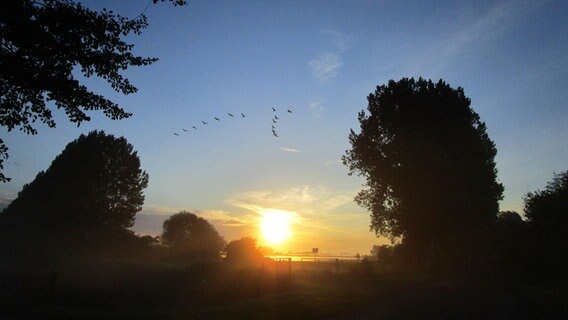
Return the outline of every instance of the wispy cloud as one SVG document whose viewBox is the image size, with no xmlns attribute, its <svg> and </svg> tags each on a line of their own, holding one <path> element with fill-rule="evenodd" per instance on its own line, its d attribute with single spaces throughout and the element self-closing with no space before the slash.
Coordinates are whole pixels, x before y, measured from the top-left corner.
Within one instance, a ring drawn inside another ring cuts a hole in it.
<svg viewBox="0 0 568 320">
<path fill-rule="evenodd" d="M 280 147 L 280 151 L 281 150 L 285 152 L 292 153 L 300 153 L 300 150 L 292 148 L 282 147 Z"/>
<path fill-rule="evenodd" d="M 522 8 L 529 4 L 525 1 L 505 1 L 495 6 L 484 15 L 478 19 L 475 23 L 468 25 L 447 39 L 442 48 L 442 55 L 451 56 L 459 54 L 465 47 L 473 43 L 500 36 L 510 28 L 511 24 L 516 16 L 525 13 L 518 12 L 525 10 Z"/>
<path fill-rule="evenodd" d="M 264 212 L 272 210 L 285 211 L 293 216 L 294 228 L 297 239 L 310 239 L 321 238 L 325 234 L 339 234 L 353 232 L 349 228 L 345 228 L 345 222 L 359 222 L 366 219 L 366 215 L 359 213 L 353 213 L 352 209 L 341 210 L 340 214 L 336 210 L 346 204 L 353 203 L 354 192 L 333 192 L 326 188 L 306 185 L 278 191 L 251 191 L 237 194 L 226 200 L 229 204 L 255 213 L 260 218 Z"/>
<path fill-rule="evenodd" d="M 187 208 L 170 207 L 166 206 L 152 205 L 146 205 L 148 206 L 144 206 L 142 210 L 137 214 L 140 215 L 149 215 L 162 216 L 166 216 L 166 217 L 184 210 L 187 211 L 194 213 L 194 210 Z"/>
<path fill-rule="evenodd" d="M 337 71 L 342 65 L 341 57 L 338 54 L 330 52 L 326 52 L 321 54 L 316 58 L 309 61 L 308 66 L 315 77 L 322 81 L 329 80 L 337 76 Z"/>
<path fill-rule="evenodd" d="M 327 43 L 321 53 L 315 58 L 308 62 L 308 66 L 314 76 L 321 81 L 326 81 L 334 78 L 337 76 L 339 68 L 343 65 L 341 54 L 347 51 L 352 46 L 353 36 L 336 30 L 324 29 L 319 32 L 325 39 L 324 43 Z"/>
<path fill-rule="evenodd" d="M 331 244 L 338 238 L 354 239 L 361 236 L 361 227 L 365 228 L 369 217 L 354 206 L 345 206 L 353 203 L 353 198 L 356 192 L 337 192 L 322 186 L 302 185 L 279 190 L 253 190 L 235 194 L 225 199 L 225 203 L 228 207 L 222 210 L 212 209 L 201 210 L 190 208 L 164 207 L 157 205 L 146 206 L 142 213 L 138 214 L 133 230 L 140 234 L 160 235 L 162 231 L 163 222 L 172 214 L 184 210 L 194 213 L 210 222 L 227 241 L 237 239 L 246 235 L 256 237 L 262 244 L 263 239 L 259 227 L 264 215 L 268 212 L 285 212 L 290 218 L 294 236 L 279 249 L 286 250 L 293 248 L 309 248 L 325 244 L 329 248 L 350 248 L 357 243 L 348 241 Z M 374 236 L 368 233 L 367 237 L 372 240 Z"/>
<path fill-rule="evenodd" d="M 342 161 L 340 160 L 328 160 L 324 162 L 325 167 L 326 166 L 333 165 L 342 164 Z"/>
<path fill-rule="evenodd" d="M 340 206 L 351 202 L 356 192 L 345 192 L 341 193 L 329 191 L 327 188 L 310 186 L 300 186 L 278 191 L 250 191 L 237 194 L 227 199 L 226 202 L 232 205 L 259 213 L 268 208 L 276 209 L 280 209 L 311 214 L 316 214 L 316 212 L 323 214 Z"/>
<path fill-rule="evenodd" d="M 324 110 L 321 101 L 319 102 L 311 102 L 308 104 L 308 108 L 310 109 L 314 117 L 319 118 L 322 114 Z"/>
<path fill-rule="evenodd" d="M 402 56 L 392 65 L 388 68 L 401 67 L 404 74 L 421 74 L 425 71 L 429 71 L 429 73 L 438 73 L 450 67 L 458 61 L 462 61 L 468 52 L 478 50 L 491 41 L 500 38 L 525 19 L 533 11 L 544 4 L 547 1 L 517 0 L 507 0 L 498 3 L 476 19 L 472 21 L 465 21 L 462 27 L 455 28 L 450 31 L 437 37 L 441 40 L 433 42 L 427 46 L 413 51 L 423 52 L 417 58 L 413 52 L 412 57 Z"/>
<path fill-rule="evenodd" d="M 240 227 L 244 225 L 248 225 L 253 221 L 246 216 L 238 216 L 230 212 L 221 210 L 205 210 L 200 212 L 200 216 L 214 223 L 221 224 L 226 227 Z"/>
<path fill-rule="evenodd" d="M 132 229 L 139 234 L 157 235 L 161 234 L 164 221 L 174 214 L 183 211 L 187 211 L 195 214 L 200 217 L 205 219 L 212 224 L 218 229 L 223 231 L 223 233 L 233 233 L 228 229 L 242 229 L 250 228 L 256 221 L 256 216 L 248 214 L 236 214 L 231 212 L 220 210 L 203 210 L 188 208 L 178 208 L 153 205 L 143 207 L 143 210 L 137 214 L 135 224 Z"/>
</svg>

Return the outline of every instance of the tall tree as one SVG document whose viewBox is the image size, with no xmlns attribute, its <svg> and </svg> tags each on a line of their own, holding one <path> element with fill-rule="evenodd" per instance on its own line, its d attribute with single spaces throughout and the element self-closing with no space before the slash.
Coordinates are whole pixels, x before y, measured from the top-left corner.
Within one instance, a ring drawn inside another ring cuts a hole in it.
<svg viewBox="0 0 568 320">
<path fill-rule="evenodd" d="M 123 40 L 131 34 L 138 35 L 147 25 L 147 18 L 142 14 L 132 20 L 104 9 L 101 13 L 70 0 L 0 0 L 0 125 L 10 131 L 17 128 L 29 134 L 36 134 L 37 130 L 32 124 L 38 120 L 50 127 L 56 127 L 49 104 L 53 103 L 57 109 L 63 109 L 71 122 L 79 124 L 90 119 L 86 111 L 99 110 L 114 120 L 128 118 L 131 114 L 115 103 L 91 91 L 75 77 L 74 72 L 79 69 L 84 77 L 95 76 L 106 80 L 114 90 L 125 95 L 134 93 L 138 90 L 120 73 L 132 66 L 142 66 L 151 64 L 158 59 L 137 56 L 132 53 L 133 45 Z M 0 183 L 9 180 L 2 172 L 4 160 L 8 158 L 7 147 L 0 138 Z M 185 5 L 185 0 L 169 0 L 176 5 Z"/>
<path fill-rule="evenodd" d="M 177 254 L 188 256 L 198 256 L 205 255 L 208 257 L 218 258 L 225 244 L 225 242 L 212 225 L 206 220 L 192 213 L 186 211 L 182 211 L 171 216 L 163 224 L 163 231 L 161 239 L 171 250 Z"/>
<path fill-rule="evenodd" d="M 144 200 L 143 190 L 148 184 L 148 174 L 140 169 L 140 160 L 132 145 L 123 137 L 117 138 L 102 131 L 95 131 L 83 136 L 68 144 L 61 154 L 57 156 L 45 172 L 41 171 L 32 182 L 25 185 L 16 198 L 0 215 L 0 233 L 12 235 L 12 239 L 17 242 L 26 241 L 33 245 L 66 245 L 72 242 L 81 243 L 106 241 L 106 237 L 113 234 L 120 234 L 133 225 L 136 212 L 141 210 Z"/>
<path fill-rule="evenodd" d="M 359 112 L 360 134 L 351 130 L 349 137 L 351 149 L 346 151 L 342 161 L 349 167 L 349 173 L 363 176 L 366 180 L 364 187 L 355 198 L 355 202 L 371 211 L 371 228 L 376 234 L 402 238 L 405 246 L 415 248 L 414 252 L 433 253 L 441 250 L 446 252 L 477 232 L 489 226 L 495 219 L 498 212 L 498 201 L 502 199 L 503 187 L 497 180 L 497 171 L 494 159 L 497 151 L 486 131 L 486 126 L 470 106 L 470 99 L 466 97 L 462 88 L 453 89 L 442 80 L 436 83 L 422 79 L 417 80 L 404 78 L 397 82 L 392 80 L 386 85 L 378 86 L 374 92 L 368 96 L 367 112 Z"/>
<path fill-rule="evenodd" d="M 553 178 L 543 190 L 539 190 L 527 193 L 524 199 L 524 209 L 528 222 L 531 234 L 531 240 L 533 259 L 533 263 L 542 275 L 553 276 L 561 275 L 566 279 L 566 268 L 568 268 L 568 238 L 566 235 L 566 229 L 568 226 L 568 170 L 559 174 L 554 174 Z"/>
</svg>

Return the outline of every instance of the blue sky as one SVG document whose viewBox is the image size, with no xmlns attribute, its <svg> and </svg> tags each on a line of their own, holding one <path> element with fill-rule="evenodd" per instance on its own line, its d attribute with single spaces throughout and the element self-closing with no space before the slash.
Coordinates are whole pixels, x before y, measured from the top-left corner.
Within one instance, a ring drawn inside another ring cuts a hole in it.
<svg viewBox="0 0 568 320">
<path fill-rule="evenodd" d="M 368 213 L 351 201 L 363 181 L 347 175 L 347 168 L 338 162 L 349 145 L 347 137 L 351 128 L 358 129 L 357 113 L 366 107 L 366 96 L 381 84 L 404 77 L 442 78 L 454 87 L 462 86 L 488 128 L 489 136 L 497 144 L 499 179 L 506 187 L 501 209 L 522 211 L 522 195 L 543 187 L 555 172 L 568 171 L 568 89 L 568 1 L 351 1 L 192 1 L 183 8 L 162 3 L 148 6 L 149 27 L 138 37 L 132 37 L 136 53 L 161 59 L 152 66 L 129 70 L 125 73 L 140 91 L 132 96 L 119 96 L 101 80 L 88 79 L 89 87 L 119 103 L 134 114 L 130 119 L 115 122 L 95 113 L 92 121 L 77 128 L 56 110 L 57 129 L 50 129 L 38 123 L 39 136 L 28 136 L 19 132 L 1 132 L 11 152 L 4 172 L 14 180 L 0 187 L 1 199 L 14 199 L 24 183 L 32 181 L 38 171 L 46 169 L 55 156 L 79 134 L 98 129 L 127 138 L 135 147 L 150 178 L 144 211 L 137 216 L 137 232 L 159 234 L 162 221 L 173 213 L 186 209 L 208 218 L 228 241 L 248 234 L 259 238 L 258 221 L 268 209 L 287 211 L 293 218 L 293 237 L 276 249 L 297 251 L 320 247 L 320 251 L 368 253 L 373 244 L 386 242 L 370 233 Z M 144 10 L 147 1 L 134 1 L 85 1 L 85 5 L 97 9 L 105 7 L 132 18 Z M 277 108 L 279 138 L 271 136 L 272 107 Z"/>
</svg>

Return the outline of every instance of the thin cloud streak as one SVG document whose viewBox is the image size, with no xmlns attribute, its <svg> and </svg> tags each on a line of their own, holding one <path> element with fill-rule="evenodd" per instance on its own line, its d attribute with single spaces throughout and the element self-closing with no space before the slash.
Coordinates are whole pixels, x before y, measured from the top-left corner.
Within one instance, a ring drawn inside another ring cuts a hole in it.
<svg viewBox="0 0 568 320">
<path fill-rule="evenodd" d="M 339 55 L 335 53 L 325 52 L 319 56 L 319 57 L 308 62 L 308 66 L 312 72 L 313 75 L 321 81 L 326 81 L 336 77 L 338 70 L 343 64 Z"/>
<path fill-rule="evenodd" d="M 499 3 L 486 12 L 483 16 L 472 22 L 467 22 L 464 27 L 454 32 L 439 35 L 440 40 L 422 48 L 416 48 L 416 52 L 423 52 L 423 55 L 409 57 L 407 56 L 401 57 L 393 64 L 386 69 L 401 69 L 403 74 L 422 74 L 426 71 L 436 74 L 441 72 L 450 67 L 457 61 L 463 58 L 464 54 L 472 47 L 479 47 L 483 46 L 485 42 L 501 37 L 513 28 L 533 11 L 548 1 L 534 1 L 524 0 L 520 1 L 510 0 Z"/>
<path fill-rule="evenodd" d="M 300 153 L 301 151 L 297 149 L 284 147 L 280 147 L 280 151 L 281 150 L 285 152 L 292 153 Z"/>
<path fill-rule="evenodd" d="M 340 160 L 328 160 L 327 161 L 326 160 L 324 164 L 325 166 L 334 165 L 338 165 L 342 164 L 342 161 Z"/>
</svg>

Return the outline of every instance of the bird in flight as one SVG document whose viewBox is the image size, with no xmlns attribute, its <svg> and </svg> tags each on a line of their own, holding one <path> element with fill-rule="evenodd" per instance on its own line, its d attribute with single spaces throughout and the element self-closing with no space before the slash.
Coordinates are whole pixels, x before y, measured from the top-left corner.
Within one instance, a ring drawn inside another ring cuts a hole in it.
<svg viewBox="0 0 568 320">
<path fill-rule="evenodd" d="M 179 134 L 174 132 L 173 134 L 176 136 L 179 136 Z"/>
<path fill-rule="evenodd" d="M 183 128 L 181 129 L 185 132 L 189 131 L 187 129 Z"/>
<path fill-rule="evenodd" d="M 279 119 L 275 114 L 274 118 L 277 120 L 279 120 Z"/>
<path fill-rule="evenodd" d="M 277 128 L 273 125 L 272 124 L 272 129 L 276 129 Z"/>
<path fill-rule="evenodd" d="M 204 124 L 207 125 L 208 123 L 204 121 L 200 121 Z"/>
<path fill-rule="evenodd" d="M 234 115 L 230 113 L 227 114 L 231 117 L 234 117 Z"/>
<path fill-rule="evenodd" d="M 197 127 L 196 126 L 192 126 L 193 129 L 197 129 Z"/>
<path fill-rule="evenodd" d="M 274 119 L 272 119 L 273 123 L 276 124 L 278 122 Z"/>
<path fill-rule="evenodd" d="M 272 108 L 273 112 L 276 112 L 276 110 L 273 106 Z"/>
<path fill-rule="evenodd" d="M 291 113 L 293 112 L 289 109 L 287 109 L 288 114 L 289 113 Z"/>
<path fill-rule="evenodd" d="M 274 131 L 273 132 L 273 136 L 275 137 L 279 137 L 277 133 Z"/>
<path fill-rule="evenodd" d="M 215 120 L 219 121 L 221 120 L 217 117 L 214 117 Z"/>
<path fill-rule="evenodd" d="M 245 118 L 246 117 L 244 113 L 241 113 L 242 117 Z"/>
</svg>

